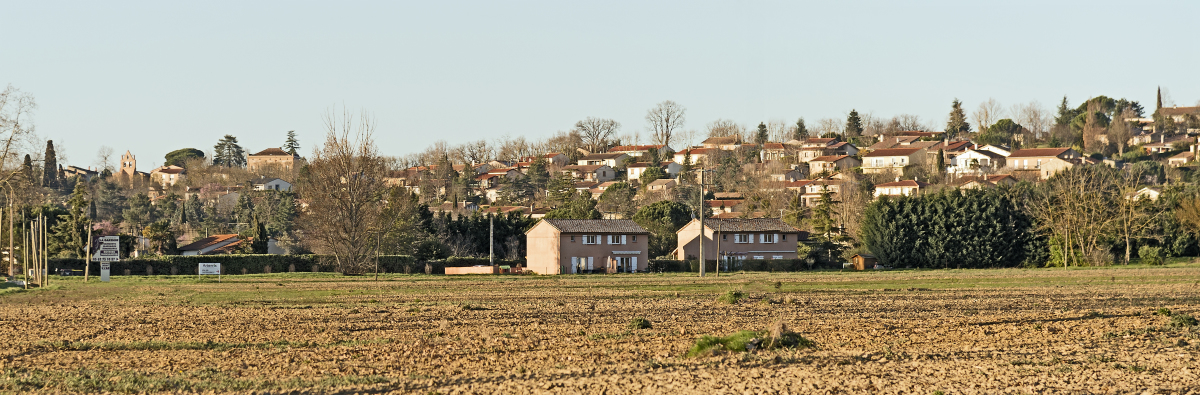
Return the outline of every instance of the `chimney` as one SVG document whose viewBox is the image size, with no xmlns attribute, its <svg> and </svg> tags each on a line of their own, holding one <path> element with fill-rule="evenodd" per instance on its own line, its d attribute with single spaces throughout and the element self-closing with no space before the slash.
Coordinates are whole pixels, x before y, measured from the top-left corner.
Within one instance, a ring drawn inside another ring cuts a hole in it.
<svg viewBox="0 0 1200 395">
<path fill-rule="evenodd" d="M 1160 143 L 1165 143 L 1165 134 L 1160 134 Z"/>
<path fill-rule="evenodd" d="M 897 176 L 895 179 L 895 182 L 899 182 L 900 181 L 900 177 Z"/>
</svg>

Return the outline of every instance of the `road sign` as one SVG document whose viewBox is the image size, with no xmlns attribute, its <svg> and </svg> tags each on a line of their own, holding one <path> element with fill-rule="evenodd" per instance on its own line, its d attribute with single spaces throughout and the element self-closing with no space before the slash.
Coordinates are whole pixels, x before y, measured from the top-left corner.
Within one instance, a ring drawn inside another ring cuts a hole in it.
<svg viewBox="0 0 1200 395">
<path fill-rule="evenodd" d="M 120 260 L 120 241 L 118 236 L 105 236 L 98 239 L 99 243 L 97 251 L 93 257 L 93 261 L 102 262 L 116 262 Z"/>
<path fill-rule="evenodd" d="M 220 282 L 220 276 L 221 272 L 220 267 L 221 263 L 199 263 L 198 272 L 198 279 L 200 275 L 218 275 L 218 279 Z"/>
</svg>

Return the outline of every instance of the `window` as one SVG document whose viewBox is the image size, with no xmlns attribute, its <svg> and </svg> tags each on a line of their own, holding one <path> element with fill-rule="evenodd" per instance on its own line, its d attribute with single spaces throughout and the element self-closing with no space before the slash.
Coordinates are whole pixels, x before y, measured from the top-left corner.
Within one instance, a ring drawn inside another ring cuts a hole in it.
<svg viewBox="0 0 1200 395">
<path fill-rule="evenodd" d="M 575 236 L 570 236 L 570 240 L 571 242 L 575 242 Z"/>
<path fill-rule="evenodd" d="M 771 257 L 773 258 L 771 259 L 776 260 L 780 260 L 784 259 L 783 256 L 779 255 L 775 255 Z"/>
<path fill-rule="evenodd" d="M 786 234 L 779 235 L 781 236 L 781 241 L 786 241 Z"/>
<path fill-rule="evenodd" d="M 760 242 L 763 243 L 775 243 L 776 241 L 775 239 L 776 235 L 774 234 L 760 234 Z"/>
<path fill-rule="evenodd" d="M 584 235 L 583 238 L 583 244 L 599 244 L 598 236 L 596 235 Z"/>
<path fill-rule="evenodd" d="M 721 236 L 722 240 L 727 240 L 727 236 L 726 234 L 722 234 Z"/>
<path fill-rule="evenodd" d="M 750 239 L 750 234 L 735 234 L 735 243 L 748 243 L 750 242 L 749 237 Z"/>
<path fill-rule="evenodd" d="M 632 241 L 630 242 L 636 243 L 637 241 L 637 235 L 632 235 Z"/>
</svg>

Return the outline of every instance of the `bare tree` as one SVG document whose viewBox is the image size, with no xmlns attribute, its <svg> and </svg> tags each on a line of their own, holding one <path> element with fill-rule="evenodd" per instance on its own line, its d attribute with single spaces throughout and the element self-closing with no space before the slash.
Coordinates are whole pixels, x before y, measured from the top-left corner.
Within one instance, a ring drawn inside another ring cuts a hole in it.
<svg viewBox="0 0 1200 395">
<path fill-rule="evenodd" d="M 1049 111 L 1042 104 L 1035 100 L 1025 104 L 1014 105 L 1010 110 L 1015 122 L 1025 127 L 1036 138 L 1042 138 L 1045 134 L 1049 132 L 1049 128 L 1052 121 Z"/>
<path fill-rule="evenodd" d="M 1004 110 L 1000 103 L 993 98 L 989 98 L 988 100 L 981 103 L 977 109 L 972 115 L 977 123 L 977 129 L 980 133 L 984 131 L 993 124 L 1004 117 Z"/>
<path fill-rule="evenodd" d="M 114 153 L 113 148 L 106 146 L 101 146 L 98 150 L 95 164 L 97 171 L 112 170 L 111 163 L 111 159 Z"/>
<path fill-rule="evenodd" d="M 782 142 L 789 140 L 790 130 L 795 127 L 790 121 L 775 119 L 766 123 L 768 129 L 769 141 Z"/>
<path fill-rule="evenodd" d="M 718 119 L 711 122 L 706 125 L 708 136 L 706 137 L 721 137 L 736 136 L 744 140 L 746 137 L 746 128 L 743 126 L 738 124 L 734 121 L 726 119 Z"/>
<path fill-rule="evenodd" d="M 332 110 L 323 117 L 327 131 L 325 144 L 314 150 L 308 164 L 308 170 L 298 181 L 297 192 L 306 204 L 300 215 L 300 225 L 313 243 L 314 251 L 332 256 L 339 272 L 350 274 L 367 273 L 373 266 L 381 237 L 390 231 L 395 221 L 387 207 L 388 189 L 384 181 L 388 163 L 378 152 L 373 140 L 374 121 L 366 112 L 356 116 L 343 109 L 340 115 Z"/>
<path fill-rule="evenodd" d="M 652 141 L 656 144 L 669 145 L 673 135 L 677 131 L 682 128 L 686 120 L 686 109 L 673 101 L 668 100 L 660 103 L 648 111 L 646 117 L 647 127 L 651 134 Z"/>
<path fill-rule="evenodd" d="M 621 126 L 617 121 L 610 119 L 605 119 L 590 117 L 576 123 L 573 131 L 578 133 L 582 140 L 585 149 L 592 153 L 596 153 L 601 152 L 607 149 L 614 136 Z"/>
<path fill-rule="evenodd" d="M 1098 117 L 1099 105 L 1097 100 L 1089 100 L 1087 106 L 1087 113 L 1085 117 L 1085 122 L 1083 130 L 1083 147 L 1086 152 L 1096 152 L 1100 151 L 1099 147 L 1100 143 L 1099 138 L 1104 131 L 1104 127 L 1100 125 Z"/>
<path fill-rule="evenodd" d="M 464 144 L 462 149 L 463 151 L 462 155 L 464 160 L 472 165 L 487 162 L 493 156 L 493 150 L 487 141 L 482 139 L 477 141 Z"/>
<path fill-rule="evenodd" d="M 823 118 L 812 128 L 816 133 L 817 137 L 823 137 L 829 133 L 840 134 L 843 126 L 843 121 L 835 118 Z"/>
<path fill-rule="evenodd" d="M 1108 129 L 1107 134 L 1109 142 L 1116 145 L 1119 155 L 1123 155 L 1124 151 L 1133 135 L 1133 127 L 1127 119 L 1136 118 L 1136 114 L 1131 108 L 1126 108 L 1113 120 Z"/>
<path fill-rule="evenodd" d="M 4 175 L 0 176 L 0 181 L 11 179 L 10 168 L 20 161 L 19 155 L 21 151 L 32 148 L 29 144 L 33 144 L 34 128 L 31 118 L 32 112 L 38 107 L 32 95 L 22 92 L 9 84 L 6 89 L 0 93 L 0 137 L 2 141 L 0 147 L 0 171 L 4 171 Z M 32 149 L 35 153 L 37 149 Z"/>
</svg>

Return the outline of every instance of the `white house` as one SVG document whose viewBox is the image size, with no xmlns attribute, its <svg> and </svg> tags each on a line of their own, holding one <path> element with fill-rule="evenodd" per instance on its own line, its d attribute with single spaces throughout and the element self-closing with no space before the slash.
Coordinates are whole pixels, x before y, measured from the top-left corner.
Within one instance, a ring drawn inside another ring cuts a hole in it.
<svg viewBox="0 0 1200 395">
<path fill-rule="evenodd" d="M 1006 157 L 998 153 L 988 150 L 978 149 L 980 150 L 968 150 L 952 159 L 950 168 L 947 170 L 951 173 L 975 173 L 979 172 L 988 173 L 1002 168 L 1006 166 Z"/>
<path fill-rule="evenodd" d="M 290 191 L 292 184 L 288 182 L 278 178 L 259 177 L 251 182 L 255 190 L 261 191 L 265 190 L 280 191 Z"/>
</svg>

